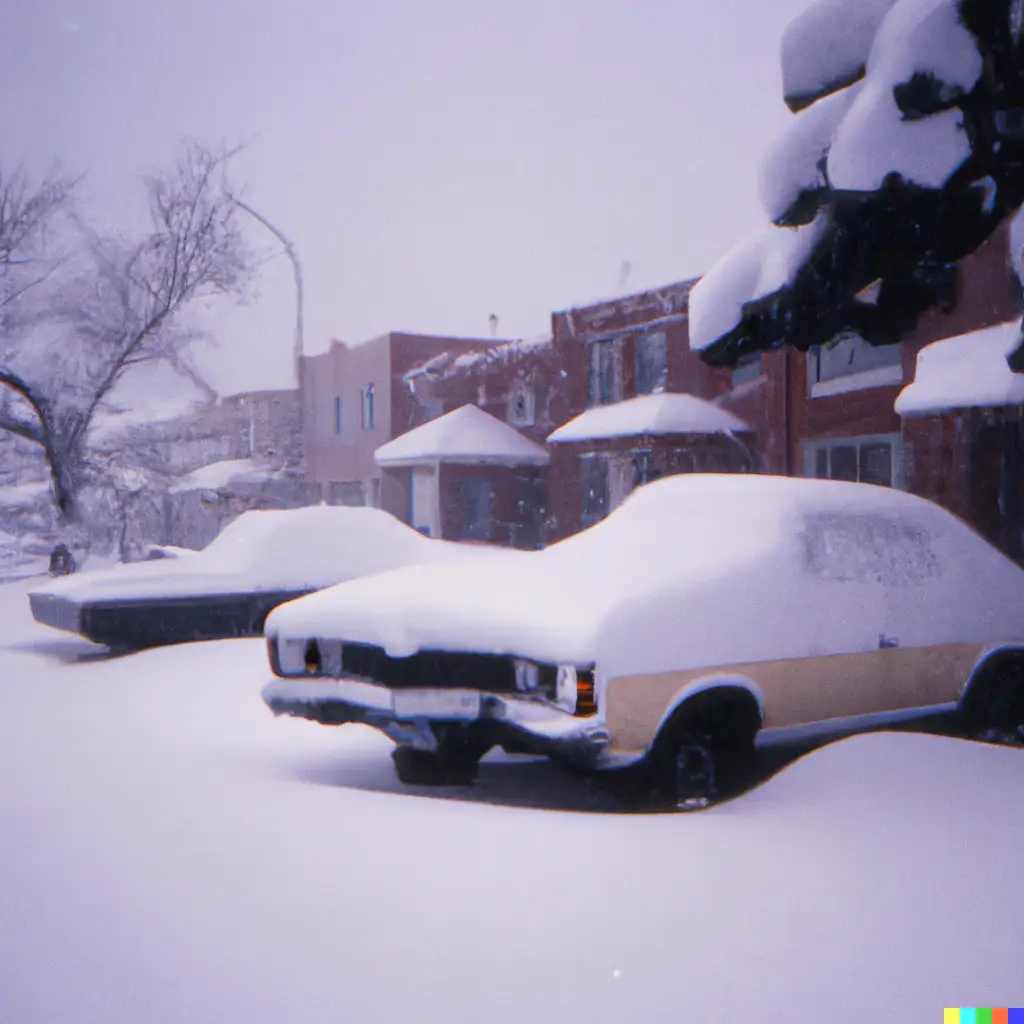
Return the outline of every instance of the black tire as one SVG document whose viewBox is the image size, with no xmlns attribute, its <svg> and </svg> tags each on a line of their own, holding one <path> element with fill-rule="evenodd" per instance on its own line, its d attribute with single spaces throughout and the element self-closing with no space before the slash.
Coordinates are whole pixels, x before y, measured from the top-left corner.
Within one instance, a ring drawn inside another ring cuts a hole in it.
<svg viewBox="0 0 1024 1024">
<path fill-rule="evenodd" d="M 963 733 L 969 738 L 985 742 L 1024 747 L 1024 656 L 1011 656 L 996 656 L 980 670 L 981 674 L 969 691 L 962 713 Z"/>
<path fill-rule="evenodd" d="M 467 749 L 451 750 L 442 745 L 436 752 L 425 751 L 399 744 L 391 754 L 398 779 L 405 784 L 416 786 L 470 786 L 477 778 L 479 757 L 475 752 Z"/>
<path fill-rule="evenodd" d="M 648 760 L 655 806 L 661 809 L 700 810 L 736 795 L 750 785 L 754 777 L 754 739 L 758 725 L 757 714 L 746 702 L 724 699 L 713 693 L 683 706 L 660 734 Z"/>
</svg>

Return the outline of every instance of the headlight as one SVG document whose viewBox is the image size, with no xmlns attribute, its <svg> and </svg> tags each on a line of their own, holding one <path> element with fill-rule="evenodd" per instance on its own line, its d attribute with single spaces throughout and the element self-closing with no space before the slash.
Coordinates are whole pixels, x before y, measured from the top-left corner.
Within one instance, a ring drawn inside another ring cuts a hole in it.
<svg viewBox="0 0 1024 1024">
<path fill-rule="evenodd" d="M 577 673 L 575 667 L 562 665 L 557 668 L 555 702 L 564 710 L 571 714 L 575 714 L 577 698 Z"/>
<path fill-rule="evenodd" d="M 540 681 L 540 668 L 536 663 L 522 659 L 513 659 L 516 691 L 522 693 L 529 693 L 538 689 Z"/>
<path fill-rule="evenodd" d="M 317 640 L 314 638 L 307 641 L 303 653 L 303 663 L 305 670 L 308 674 L 316 675 L 321 673 L 322 667 L 322 658 L 319 645 Z"/>
<path fill-rule="evenodd" d="M 314 651 L 309 650 L 311 644 L 315 646 L 316 642 L 301 638 L 277 637 L 279 638 L 268 638 L 268 644 L 272 645 L 272 650 L 276 648 L 277 663 L 274 670 L 283 677 L 306 676 L 310 671 L 308 667 L 309 657 Z M 270 662 L 274 665 L 273 654 Z"/>
<path fill-rule="evenodd" d="M 561 708 L 578 717 L 584 717 L 597 714 L 594 669 L 580 669 L 575 666 L 560 665 L 557 670 L 556 683 L 556 702 Z"/>
</svg>

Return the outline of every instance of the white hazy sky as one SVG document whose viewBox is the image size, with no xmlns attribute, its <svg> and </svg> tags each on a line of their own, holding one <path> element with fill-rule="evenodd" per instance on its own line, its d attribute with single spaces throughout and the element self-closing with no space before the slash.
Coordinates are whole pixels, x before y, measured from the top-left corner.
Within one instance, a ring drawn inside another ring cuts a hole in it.
<svg viewBox="0 0 1024 1024">
<path fill-rule="evenodd" d="M 164 5 L 128 0 L 7 0 L 0 9 L 0 159 L 43 169 L 57 158 L 67 171 L 84 172 L 94 222 L 129 227 L 141 212 L 137 174 L 169 160 L 184 134 L 213 143 L 246 143 L 233 175 L 249 201 L 294 238 L 306 269 L 306 351 L 321 351 L 333 337 L 356 341 L 391 329 L 487 336 L 489 313 L 499 315 L 501 337 L 534 336 L 548 329 L 550 312 L 618 293 L 624 260 L 632 266 L 627 292 L 698 274 L 762 219 L 756 184 L 760 153 L 786 125 L 778 57 L 781 31 L 809 0 L 430 0 L 247 0 L 180 0 Z M 282 256 L 267 263 L 248 306 L 211 313 L 218 347 L 203 354 L 203 365 L 222 392 L 290 385 L 294 291 L 288 264 Z M 253 224 L 252 241 L 270 250 L 273 242 Z"/>
</svg>

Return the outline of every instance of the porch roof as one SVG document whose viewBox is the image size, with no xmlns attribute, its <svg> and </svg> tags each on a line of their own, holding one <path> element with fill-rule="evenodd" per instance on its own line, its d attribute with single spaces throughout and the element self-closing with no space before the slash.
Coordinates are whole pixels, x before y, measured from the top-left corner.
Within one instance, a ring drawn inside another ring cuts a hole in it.
<svg viewBox="0 0 1024 1024">
<path fill-rule="evenodd" d="M 546 449 L 525 437 L 515 429 L 473 405 L 464 406 L 428 422 L 401 435 L 376 450 L 375 458 L 378 465 L 395 467 L 437 462 L 515 466 L 524 465 L 541 466 L 551 461 Z"/>
<path fill-rule="evenodd" d="M 719 406 L 689 394 L 659 393 L 635 398 L 609 405 L 594 407 L 570 420 L 547 437 L 548 442 L 573 442 L 622 437 L 676 434 L 709 434 L 750 432 L 751 428 L 740 418 Z"/>
<path fill-rule="evenodd" d="M 1015 320 L 992 327 L 937 341 L 924 347 L 918 354 L 914 381 L 901 391 L 895 402 L 895 411 L 902 417 L 939 414 L 954 409 L 1024 405 L 1024 374 L 1016 374 L 1007 366 L 1006 357 L 1016 347 L 1021 323 Z"/>
</svg>

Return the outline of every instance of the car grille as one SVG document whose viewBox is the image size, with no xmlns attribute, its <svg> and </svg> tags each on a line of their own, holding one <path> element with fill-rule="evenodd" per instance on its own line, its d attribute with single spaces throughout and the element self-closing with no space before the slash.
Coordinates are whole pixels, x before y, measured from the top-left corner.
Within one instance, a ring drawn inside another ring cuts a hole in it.
<svg viewBox="0 0 1024 1024">
<path fill-rule="evenodd" d="M 514 659 L 510 656 L 442 651 L 422 651 L 405 658 L 391 658 L 382 647 L 344 642 L 341 646 L 341 674 L 379 684 L 392 689 L 415 688 L 441 689 L 445 688 L 470 689 L 488 692 L 513 694 L 518 692 Z M 554 665 L 537 665 L 537 691 L 555 693 L 556 669 Z"/>
</svg>

